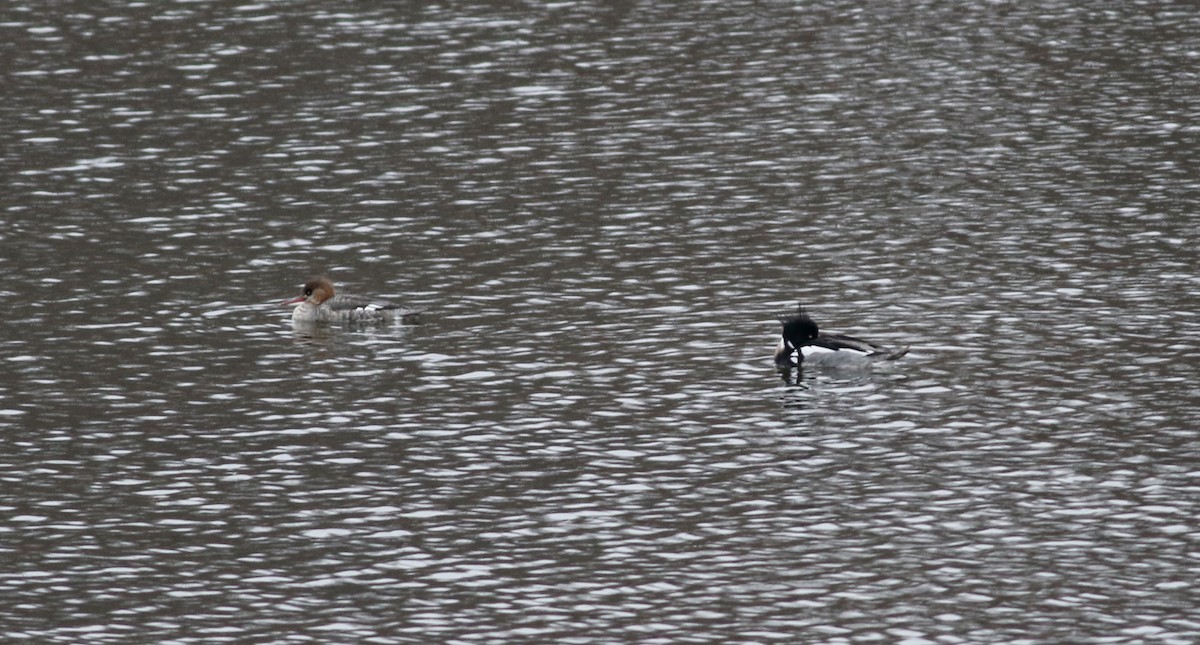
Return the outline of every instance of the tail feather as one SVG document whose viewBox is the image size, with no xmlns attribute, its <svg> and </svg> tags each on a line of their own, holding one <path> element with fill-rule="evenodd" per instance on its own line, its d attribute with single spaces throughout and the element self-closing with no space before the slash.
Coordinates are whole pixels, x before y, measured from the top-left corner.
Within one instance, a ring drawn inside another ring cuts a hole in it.
<svg viewBox="0 0 1200 645">
<path fill-rule="evenodd" d="M 910 350 L 910 346 L 904 346 L 896 349 L 880 348 L 881 349 L 871 355 L 871 359 L 878 361 L 886 361 L 895 360 L 907 354 Z"/>
</svg>

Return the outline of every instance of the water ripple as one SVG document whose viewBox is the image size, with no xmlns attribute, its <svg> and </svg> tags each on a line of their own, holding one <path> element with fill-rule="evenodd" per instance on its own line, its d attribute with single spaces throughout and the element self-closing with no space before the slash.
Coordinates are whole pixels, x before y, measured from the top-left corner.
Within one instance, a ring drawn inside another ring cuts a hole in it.
<svg viewBox="0 0 1200 645">
<path fill-rule="evenodd" d="M 860 6 L 835 0 L 804 7 L 556 3 L 526 8 L 248 4 L 227 12 L 197 5 L 0 9 L 12 89 L 0 166 L 10 179 L 0 229 L 6 319 L 0 404 L 3 535 L 4 638 L 49 642 L 294 640 L 764 642 L 1123 640 L 1192 643 L 1200 632 L 1194 577 L 1197 391 L 1187 360 L 1200 345 L 1196 306 L 1194 129 L 1192 12 L 1162 7 L 1093 7 L 1067 0 L 1037 6 Z M 778 373 L 771 363 L 777 315 L 800 299 L 824 327 L 913 348 L 905 359 L 864 374 Z M 430 308 L 421 326 L 293 329 L 280 303 L 310 273 L 331 273 L 343 287 Z"/>
</svg>

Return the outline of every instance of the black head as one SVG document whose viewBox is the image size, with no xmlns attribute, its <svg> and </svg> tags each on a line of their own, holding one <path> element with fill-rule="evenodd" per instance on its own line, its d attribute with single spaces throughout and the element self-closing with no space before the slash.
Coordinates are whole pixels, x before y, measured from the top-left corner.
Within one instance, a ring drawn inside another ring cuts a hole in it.
<svg viewBox="0 0 1200 645">
<path fill-rule="evenodd" d="M 798 347 L 806 345 L 812 340 L 817 338 L 819 332 L 817 324 L 808 317 L 799 305 L 796 312 L 780 318 L 783 339 L 793 347 Z"/>
</svg>

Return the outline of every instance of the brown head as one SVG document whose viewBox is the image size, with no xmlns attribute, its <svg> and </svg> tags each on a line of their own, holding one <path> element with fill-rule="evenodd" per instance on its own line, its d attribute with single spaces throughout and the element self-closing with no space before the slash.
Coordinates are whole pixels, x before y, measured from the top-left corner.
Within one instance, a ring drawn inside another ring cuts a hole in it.
<svg viewBox="0 0 1200 645">
<path fill-rule="evenodd" d="M 287 301 L 283 304 L 294 304 L 306 301 L 314 305 L 319 305 L 334 296 L 335 292 L 333 284 L 329 279 L 323 276 L 311 278 L 304 286 L 301 295 L 293 299 Z"/>
</svg>

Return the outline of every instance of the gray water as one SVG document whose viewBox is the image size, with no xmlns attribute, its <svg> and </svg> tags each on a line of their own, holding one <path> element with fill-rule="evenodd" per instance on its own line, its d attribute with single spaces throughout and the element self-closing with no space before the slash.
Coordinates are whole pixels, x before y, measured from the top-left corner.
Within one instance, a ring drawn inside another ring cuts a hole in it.
<svg viewBox="0 0 1200 645">
<path fill-rule="evenodd" d="M 7 92 L 0 106 L 0 298 L 7 306 L 0 346 L 0 640 L 48 642 L 446 642 L 1192 643 L 1200 639 L 1200 388 L 1196 384 L 1200 170 L 1200 12 L 1184 2 L 822 2 L 602 3 L 74 2 L 0 8 L 0 66 Z M 913 350 L 870 374 L 778 373 L 771 360 L 779 315 L 800 300 L 822 326 Z M 282 302 L 314 273 L 328 273 L 344 288 L 430 309 L 421 326 L 294 331 Z"/>
</svg>

